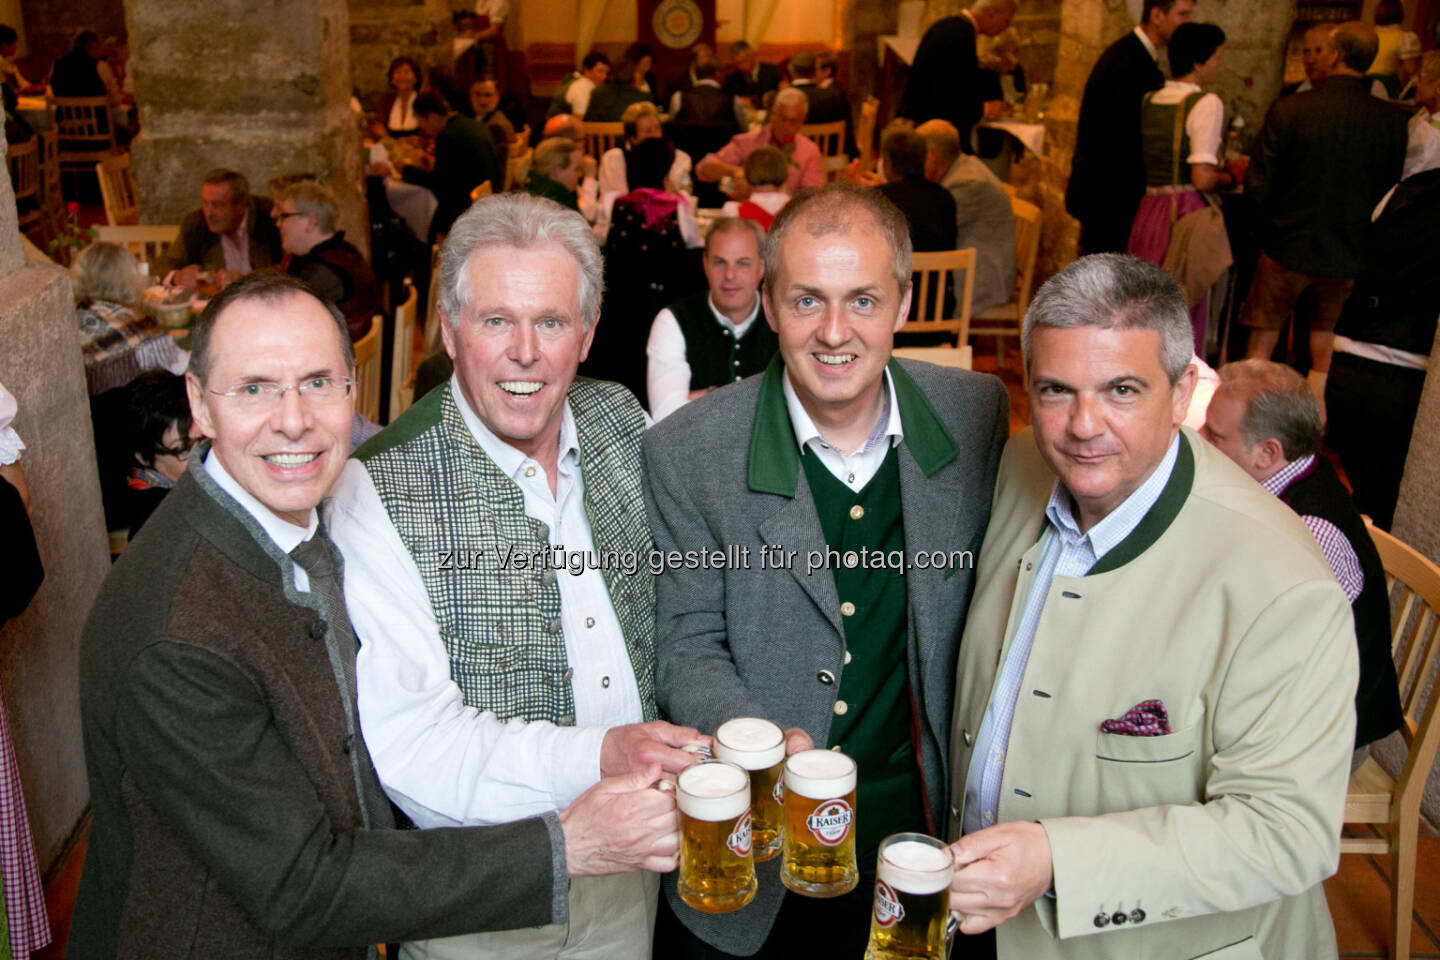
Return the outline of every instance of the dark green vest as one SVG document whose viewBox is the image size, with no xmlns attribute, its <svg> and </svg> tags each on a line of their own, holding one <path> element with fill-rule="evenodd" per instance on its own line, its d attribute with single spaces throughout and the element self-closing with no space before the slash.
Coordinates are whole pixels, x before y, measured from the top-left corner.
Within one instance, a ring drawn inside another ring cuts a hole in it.
<svg viewBox="0 0 1440 960">
<path fill-rule="evenodd" d="M 925 829 L 923 790 L 910 733 L 911 699 L 907 676 L 907 587 L 903 569 L 904 539 L 897 450 L 892 446 L 875 476 L 857 494 L 839 481 L 807 447 L 801 459 L 826 541 L 842 560 L 829 563 L 840 601 L 849 664 L 842 674 L 837 702 L 846 706 L 832 721 L 827 746 L 838 747 L 858 763 L 857 801 L 862 812 L 857 821 L 857 849 L 863 858 L 889 833 Z M 899 558 L 901 568 L 881 558 Z"/>
<path fill-rule="evenodd" d="M 686 361 L 691 371 L 690 386 L 692 390 L 720 386 L 764 371 L 778 349 L 778 339 L 760 312 L 742 338 L 737 339 L 730 330 L 718 321 L 709 304 L 710 294 L 706 291 L 682 299 L 668 306 L 677 321 L 685 340 Z"/>
<path fill-rule="evenodd" d="M 1177 104 L 1153 104 L 1153 94 L 1146 94 L 1142 108 L 1142 151 L 1147 187 L 1156 187 L 1176 184 L 1187 186 L 1191 184 L 1190 165 L 1184 160 L 1191 153 L 1191 145 L 1184 119 L 1180 120 L 1181 127 L 1180 160 L 1177 175 L 1174 163 L 1174 136 L 1177 110 L 1183 119 L 1205 93 L 1193 91 Z"/>
</svg>

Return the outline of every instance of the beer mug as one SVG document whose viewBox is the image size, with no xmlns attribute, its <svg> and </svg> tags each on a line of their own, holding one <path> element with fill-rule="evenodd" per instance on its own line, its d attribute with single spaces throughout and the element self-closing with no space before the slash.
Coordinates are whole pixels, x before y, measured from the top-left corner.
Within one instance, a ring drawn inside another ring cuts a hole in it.
<svg viewBox="0 0 1440 960">
<path fill-rule="evenodd" d="M 716 759 L 731 762 L 750 772 L 751 824 L 754 862 L 761 862 L 771 859 L 780 852 L 783 816 L 783 797 L 781 781 L 785 752 L 784 732 L 775 723 L 759 718 L 736 718 L 723 723 L 714 734 L 713 754 Z"/>
<path fill-rule="evenodd" d="M 950 886 L 954 868 L 953 850 L 941 841 L 923 834 L 901 833 L 884 838 L 879 849 L 876 887 L 869 942 L 865 956 L 866 960 L 944 960 L 947 946 L 947 927 Z"/>
<path fill-rule="evenodd" d="M 786 761 L 784 775 L 784 807 L 785 813 L 781 881 L 788 889 L 807 896 L 823 898 L 838 896 L 855 889 L 859 878 L 855 847 L 854 827 L 857 773 L 854 759 L 835 751 L 812 749 L 791 755 Z"/>
<path fill-rule="evenodd" d="M 678 891 L 684 904 L 706 913 L 725 913 L 740 909 L 753 899 L 758 888 L 751 851 L 750 781 L 748 772 L 732 763 L 713 761 L 688 766 L 677 777 L 677 802 L 681 817 L 681 844 L 679 866 Z"/>
</svg>

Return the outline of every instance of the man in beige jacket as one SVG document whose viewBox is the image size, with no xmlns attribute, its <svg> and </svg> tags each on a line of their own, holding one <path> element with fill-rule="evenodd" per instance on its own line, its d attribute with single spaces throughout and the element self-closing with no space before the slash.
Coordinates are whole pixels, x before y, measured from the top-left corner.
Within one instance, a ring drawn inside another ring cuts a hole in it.
<svg viewBox="0 0 1440 960">
<path fill-rule="evenodd" d="M 960 650 L 953 729 L 950 833 L 960 865 L 951 892 L 966 935 L 994 930 L 998 958 L 1118 958 L 1236 960 L 1337 957 L 1335 938 L 1320 883 L 1335 870 L 1353 732 L 1357 668 L 1352 619 L 1343 593 L 1298 518 L 1190 430 L 1180 428 L 1195 381 L 1185 300 L 1163 270 L 1108 253 L 1078 260 L 1042 287 L 1023 329 L 1034 430 L 1013 437 L 1003 458 L 972 607 Z"/>
</svg>

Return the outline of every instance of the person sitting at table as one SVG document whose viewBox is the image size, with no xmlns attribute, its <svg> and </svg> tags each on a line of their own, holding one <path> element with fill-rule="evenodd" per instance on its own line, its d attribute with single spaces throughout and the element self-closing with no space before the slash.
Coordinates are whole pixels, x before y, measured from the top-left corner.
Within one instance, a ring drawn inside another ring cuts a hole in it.
<svg viewBox="0 0 1440 960">
<path fill-rule="evenodd" d="M 372 128 L 372 136 L 379 138 L 386 136 L 397 138 L 417 135 L 419 131 L 419 121 L 413 109 L 421 76 L 419 65 L 411 57 L 399 56 L 391 62 L 388 72 L 390 91 L 382 97 L 379 103 L 376 122 Z"/>
<path fill-rule="evenodd" d="M 627 174 L 629 153 L 640 142 L 664 137 L 658 109 L 649 101 L 639 101 L 628 106 L 621 118 L 624 139 L 621 145 L 606 151 L 600 158 L 598 176 L 598 206 L 595 229 L 597 238 L 603 244 L 608 235 L 612 206 L 615 199 L 631 192 Z M 688 195 L 692 192 L 692 158 L 685 150 L 675 149 L 673 164 L 667 178 L 676 192 Z M 582 182 L 582 210 L 584 189 Z"/>
<path fill-rule="evenodd" d="M 352 341 L 357 342 L 369 332 L 374 316 L 382 311 L 379 285 L 365 255 L 345 239 L 343 231 L 337 230 L 338 203 L 331 188 L 312 180 L 305 180 L 290 185 L 277 195 L 272 214 L 279 228 L 285 253 L 280 265 L 281 271 L 304 281 L 318 294 L 336 306 L 345 318 Z"/>
<path fill-rule="evenodd" d="M 0 23 L 0 81 L 17 96 L 38 89 L 43 91 L 43 87 L 37 88 L 24 78 L 19 69 L 16 59 L 18 44 L 18 33 L 14 28 Z"/>
<path fill-rule="evenodd" d="M 851 112 L 849 103 L 842 91 L 836 87 L 822 87 L 816 78 L 818 58 L 812 50 L 801 50 L 792 55 L 789 61 L 789 68 L 792 79 L 792 87 L 804 93 L 808 100 L 807 123 L 822 124 L 843 121 L 851 125 Z"/>
<path fill-rule="evenodd" d="M 637 102 L 649 102 L 650 98 L 646 92 L 635 86 L 635 63 L 623 57 L 615 61 L 607 83 L 596 88 L 591 94 L 584 120 L 591 122 L 612 123 L 621 121 L 626 108 Z"/>
<path fill-rule="evenodd" d="M 743 163 L 745 179 L 752 189 L 749 197 L 743 201 L 729 200 L 725 204 L 721 211 L 725 217 L 735 217 L 756 222 L 766 231 L 775 217 L 791 198 L 785 187 L 788 176 L 788 165 L 785 155 L 776 147 L 762 147 L 752 151 Z"/>
<path fill-rule="evenodd" d="M 662 139 L 648 139 L 635 146 L 628 156 L 628 177 L 632 190 L 614 201 L 611 226 L 604 247 L 606 292 L 598 334 L 580 371 L 582 375 L 622 383 L 646 406 L 646 344 L 650 322 L 663 307 L 706 286 L 697 250 L 703 243 L 686 197 L 675 191 L 667 176 L 673 164 L 674 147 Z"/>
<path fill-rule="evenodd" d="M 530 173 L 524 187 L 525 192 L 552 200 L 569 209 L 580 212 L 578 191 L 583 173 L 583 149 L 576 141 L 563 137 L 551 137 L 540 142 L 534 150 Z"/>
<path fill-rule="evenodd" d="M 635 65 L 633 82 L 635 87 L 647 95 L 647 99 L 659 104 L 658 82 L 653 71 L 655 56 L 652 46 L 642 42 L 636 42 L 627 47 L 624 56 L 632 61 Z"/>
<path fill-rule="evenodd" d="M 429 188 L 436 197 L 437 208 L 430 225 L 431 238 L 448 232 L 455 219 L 470 207 L 472 190 L 487 180 L 495 190 L 503 186 L 503 165 L 486 126 L 479 121 L 454 112 L 444 98 L 432 91 L 416 97 L 413 108 L 422 134 L 434 140 L 433 159 L 426 153 L 418 166 L 406 166 L 402 172 L 404 180 Z"/>
<path fill-rule="evenodd" d="M 489 132 L 497 154 L 508 155 L 517 134 L 511 121 L 499 107 L 500 96 L 494 77 L 483 77 L 474 81 L 469 88 L 469 101 L 474 118 L 484 124 Z"/>
<path fill-rule="evenodd" d="M 251 196 L 248 180 L 235 170 L 215 169 L 206 174 L 201 187 L 201 207 L 185 216 L 181 222 L 179 235 L 152 266 L 152 272 L 172 283 L 195 289 L 200 271 L 215 272 L 222 285 L 253 270 L 273 265 L 279 261 L 282 252 L 279 232 L 271 217 L 272 202 L 268 197 Z"/>
<path fill-rule="evenodd" d="M 184 378 L 168 371 L 157 370 L 144 373 L 131 382 L 125 392 L 125 407 L 121 418 L 129 454 L 123 512 L 131 540 L 186 471 L 189 452 L 197 436 L 192 429 L 192 420 Z"/>
<path fill-rule="evenodd" d="M 70 50 L 57 59 L 52 69 L 50 81 L 51 92 L 58 97 L 99 97 L 108 95 L 106 85 L 97 67 L 104 56 L 103 44 L 99 35 L 91 30 L 85 29 L 77 32 L 73 37 Z"/>
<path fill-rule="evenodd" d="M 769 123 L 758 131 L 736 134 L 724 148 L 705 157 L 695 170 L 698 180 L 713 182 L 728 176 L 735 179 L 731 197 L 742 200 L 748 195 L 749 187 L 744 178 L 743 161 L 757 147 L 775 146 L 786 155 L 789 168 L 787 188 L 792 195 L 800 189 L 821 186 L 824 180 L 820 150 L 816 144 L 799 131 L 807 117 L 808 99 L 801 90 L 789 88 L 778 93 L 769 112 Z"/>
<path fill-rule="evenodd" d="M 605 83 L 610 71 L 610 64 L 607 56 L 595 49 L 585 55 L 580 70 L 571 72 L 561 83 L 551 101 L 547 116 L 551 117 L 567 112 L 577 117 L 584 117 L 588 109 L 589 101 L 595 89 Z"/>
<path fill-rule="evenodd" d="M 759 61 L 755 51 L 746 41 L 740 40 L 730 44 L 731 69 L 724 82 L 724 90 L 727 94 L 747 100 L 753 108 L 761 108 L 765 97 L 780 87 L 782 77 L 779 66 L 773 63 Z"/>
<path fill-rule="evenodd" d="M 1203 92 L 1203 86 L 1213 82 L 1223 64 L 1224 31 L 1214 23 L 1182 23 L 1171 37 L 1168 50 L 1172 78 L 1158 91 L 1144 95 L 1141 113 L 1142 151 L 1146 180 L 1146 195 L 1142 198 L 1133 221 L 1126 253 L 1162 266 L 1170 245 L 1173 221 L 1203 207 L 1206 202 L 1201 192 L 1236 186 L 1242 172 L 1221 165 L 1220 152 L 1224 128 L 1224 104 L 1216 94 Z M 1208 315 L 1206 296 L 1190 307 L 1196 352 L 1201 354 Z M 1180 127 L 1179 156 L 1175 156 L 1176 127 Z"/>
<path fill-rule="evenodd" d="M 125 385 L 145 370 L 164 369 L 179 374 L 184 372 L 189 356 L 140 306 L 143 278 L 134 257 L 121 246 L 98 241 L 81 250 L 72 261 L 70 273 L 76 302 L 76 322 L 79 329 L 88 390 L 92 396 Z"/>
</svg>

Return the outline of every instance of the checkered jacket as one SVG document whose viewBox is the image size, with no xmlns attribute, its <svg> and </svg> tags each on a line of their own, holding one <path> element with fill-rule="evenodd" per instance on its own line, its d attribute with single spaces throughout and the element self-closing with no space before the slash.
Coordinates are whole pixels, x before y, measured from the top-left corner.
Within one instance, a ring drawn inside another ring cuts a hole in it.
<svg viewBox="0 0 1440 960">
<path fill-rule="evenodd" d="M 417 558 L 442 555 L 495 557 L 539 553 L 549 548 L 546 526 L 524 515 L 523 493 L 487 456 L 466 427 L 448 387 L 432 391 L 373 442 L 357 452 L 406 548 Z M 437 563 L 418 563 L 449 659 L 452 675 L 468 706 L 493 712 L 500 718 L 573 725 L 575 709 L 562 628 L 560 593 L 554 569 L 504 569 L 486 561 L 467 570 L 445 569 Z M 646 720 L 654 719 L 654 587 L 647 563 L 652 541 L 643 503 L 640 446 L 644 426 L 643 411 L 628 391 L 617 385 L 577 378 L 567 395 L 578 430 L 585 505 L 597 554 L 613 551 L 638 557 L 640 570 L 629 577 L 613 565 L 603 573 L 634 671 Z"/>
</svg>

